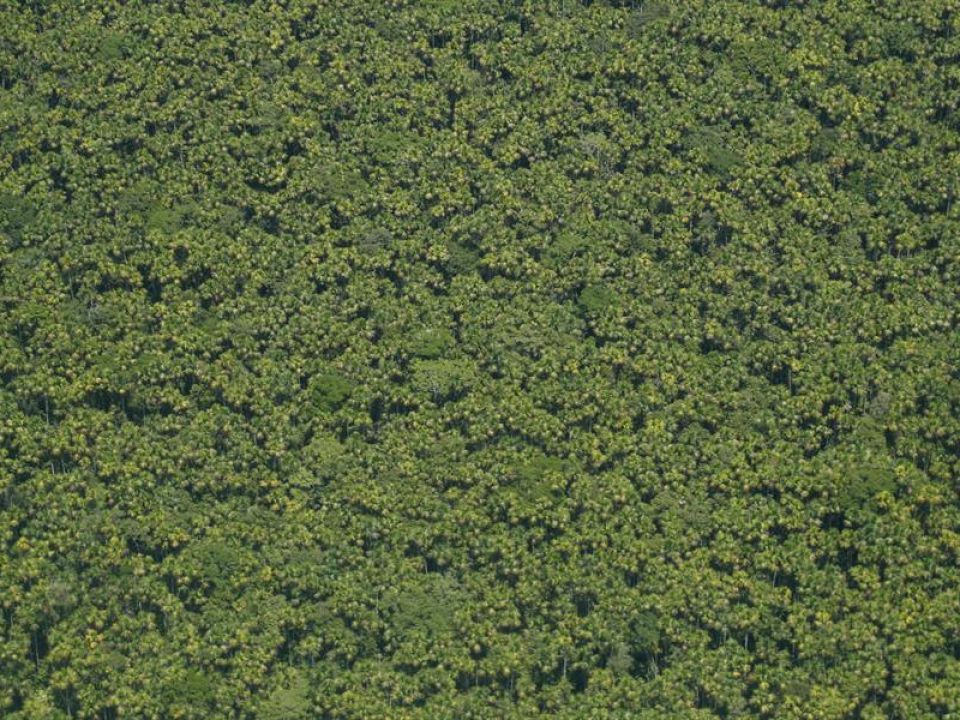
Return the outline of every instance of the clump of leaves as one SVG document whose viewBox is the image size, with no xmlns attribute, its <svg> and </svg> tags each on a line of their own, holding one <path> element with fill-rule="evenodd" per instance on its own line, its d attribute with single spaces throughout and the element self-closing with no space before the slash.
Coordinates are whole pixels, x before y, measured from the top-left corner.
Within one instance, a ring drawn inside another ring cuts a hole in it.
<svg viewBox="0 0 960 720">
<path fill-rule="evenodd" d="M 594 132 L 582 136 L 579 143 L 581 152 L 588 158 L 596 164 L 601 172 L 608 175 L 613 166 L 614 160 L 614 147 L 604 134 Z"/>
<path fill-rule="evenodd" d="M 557 238 L 546 248 L 544 260 L 551 267 L 561 266 L 573 258 L 584 253 L 589 249 L 590 241 L 585 234 L 573 231 L 565 231 L 558 234 Z"/>
<path fill-rule="evenodd" d="M 871 203 L 875 203 L 879 197 L 878 193 L 881 187 L 881 179 L 874 173 L 865 169 L 860 169 L 852 172 L 847 176 L 844 184 L 849 191 L 858 195 Z"/>
<path fill-rule="evenodd" d="M 51 609 L 57 612 L 64 612 L 70 610 L 76 605 L 77 597 L 73 589 L 73 584 L 65 579 L 54 579 L 49 584 L 47 588 L 47 601 Z"/>
<path fill-rule="evenodd" d="M 539 454 L 528 461 L 519 467 L 516 472 L 516 476 L 519 482 L 524 483 L 538 482 L 550 475 L 556 473 L 562 473 L 566 471 L 570 468 L 570 462 L 563 458 L 543 454 Z"/>
<path fill-rule="evenodd" d="M 35 221 L 37 213 L 33 203 L 26 198 L 8 192 L 0 193 L 0 228 L 15 241 L 19 241 L 22 237 L 25 230 Z"/>
<path fill-rule="evenodd" d="M 435 400 L 446 399 L 470 389 L 477 378 L 475 369 L 468 361 L 462 360 L 437 359 L 433 360 L 419 360 L 415 362 L 413 372 L 413 386 L 421 392 L 429 393 Z"/>
<path fill-rule="evenodd" d="M 635 654 L 640 655 L 651 655 L 657 653 L 661 640 L 661 635 L 657 617 L 653 612 L 643 611 L 631 622 L 629 640 L 629 644 Z"/>
<path fill-rule="evenodd" d="M 127 38 L 123 33 L 115 31 L 107 31 L 100 41 L 98 49 L 98 56 L 101 61 L 110 61 L 118 59 L 122 57 L 127 47 Z"/>
<path fill-rule="evenodd" d="M 139 181 L 122 191 L 117 198 L 116 204 L 118 209 L 121 213 L 141 213 L 154 202 L 158 192 L 157 184 L 149 180 L 145 179 Z"/>
<path fill-rule="evenodd" d="M 166 235 L 173 233 L 185 225 L 190 216 L 196 212 L 197 208 L 194 202 L 181 202 L 170 207 L 159 200 L 159 186 L 151 180 L 141 180 L 125 190 L 117 197 L 116 204 L 117 214 L 121 217 L 128 216 L 143 224 L 145 229 L 157 231 Z"/>
<path fill-rule="evenodd" d="M 145 225 L 148 230 L 155 230 L 167 235 L 171 234 L 185 225 L 186 221 L 195 209 L 190 204 L 182 204 L 172 208 L 168 208 L 160 205 L 154 205 L 148 209 L 146 214 Z"/>
<path fill-rule="evenodd" d="M 329 372 L 314 377 L 310 383 L 310 391 L 311 404 L 316 408 L 326 411 L 332 411 L 338 409 L 352 394 L 354 386 L 351 380 L 337 373 Z"/>
<path fill-rule="evenodd" d="M 630 13 L 627 23 L 627 30 L 631 36 L 636 37 L 642 32 L 644 28 L 654 22 L 668 18 L 671 14 L 672 9 L 670 4 L 663 2 L 645 2 L 641 6 Z"/>
<path fill-rule="evenodd" d="M 452 240 L 447 241 L 447 255 L 446 266 L 452 274 L 456 275 L 467 274 L 476 271 L 480 265 L 481 259 L 481 255 L 479 251 L 471 245 Z"/>
<path fill-rule="evenodd" d="M 541 453 L 537 454 L 516 466 L 512 472 L 515 482 L 512 492 L 515 497 L 529 503 L 542 498 L 546 498 L 554 494 L 555 484 L 559 478 L 575 469 L 574 463 L 566 459 Z"/>
<path fill-rule="evenodd" d="M 391 624 L 400 637 L 423 636 L 430 638 L 437 638 L 448 634 L 455 628 L 456 612 L 464 603 L 463 592 L 456 581 L 448 576 L 435 573 L 431 573 L 417 577 L 411 585 L 398 593 L 391 602 L 392 608 Z"/>
<path fill-rule="evenodd" d="M 883 38 L 891 55 L 911 60 L 916 56 L 917 46 L 921 35 L 918 26 L 910 22 L 902 21 L 888 25 L 883 34 Z"/>
<path fill-rule="evenodd" d="M 365 254 L 371 254 L 389 248 L 394 238 L 388 229 L 380 227 L 372 227 L 361 232 L 357 240 L 357 249 Z"/>
<path fill-rule="evenodd" d="M 359 171 L 342 166 L 332 168 L 325 168 L 317 172 L 315 179 L 316 186 L 321 189 L 325 196 L 331 200 L 336 201 L 355 197 L 361 194 L 367 187 L 367 183 Z"/>
<path fill-rule="evenodd" d="M 239 208 L 232 206 L 226 206 L 221 210 L 217 223 L 222 230 L 234 230 L 244 221 L 244 212 Z"/>
<path fill-rule="evenodd" d="M 877 495 L 883 492 L 893 493 L 897 490 L 896 476 L 892 469 L 878 464 L 852 465 L 845 474 L 837 491 L 837 500 L 841 510 L 845 512 L 855 511 L 864 508 L 874 501 Z"/>
<path fill-rule="evenodd" d="M 297 720 L 307 716 L 311 707 L 310 696 L 310 684 L 302 672 L 295 670 L 289 682 L 276 688 L 259 709 L 258 717 L 268 720 Z"/>
<path fill-rule="evenodd" d="M 725 175 L 743 162 L 743 158 L 726 144 L 720 132 L 713 128 L 706 127 L 694 130 L 685 137 L 684 145 L 687 150 L 700 153 L 704 158 L 708 167 L 714 172 L 721 175 Z"/>
<path fill-rule="evenodd" d="M 203 538 L 190 546 L 185 552 L 185 556 L 190 558 L 196 565 L 196 571 L 210 587 L 214 589 L 227 587 L 232 579 L 239 571 L 243 563 L 243 555 L 240 549 L 234 544 L 211 538 Z"/>
<path fill-rule="evenodd" d="M 414 356 L 426 359 L 436 359 L 445 354 L 455 343 L 455 339 L 452 333 L 444 327 L 427 327 L 415 332 L 408 342 L 408 352 Z"/>
<path fill-rule="evenodd" d="M 607 660 L 606 667 L 616 676 L 620 676 L 629 675 L 634 665 L 634 660 L 627 643 L 623 642 L 618 642 L 614 646 Z"/>
<path fill-rule="evenodd" d="M 335 437 L 327 435 L 320 435 L 312 439 L 304 450 L 304 458 L 310 468 L 323 478 L 333 478 L 341 471 L 345 464 L 347 453 L 346 448 Z"/>
<path fill-rule="evenodd" d="M 745 74 L 752 74 L 763 79 L 767 79 L 775 77 L 779 74 L 783 55 L 782 48 L 772 41 L 764 38 L 750 38 L 740 40 L 734 43 L 732 50 L 733 65 L 736 69 Z"/>
<path fill-rule="evenodd" d="M 366 140 L 366 146 L 371 158 L 384 165 L 391 165 L 397 162 L 408 148 L 411 141 L 410 135 L 400 131 L 384 130 Z"/>
<path fill-rule="evenodd" d="M 190 669 L 185 674 L 179 686 L 174 692 L 176 701 L 182 704 L 190 706 L 206 705 L 214 701 L 214 684 L 209 676 L 196 669 Z"/>
<path fill-rule="evenodd" d="M 610 308 L 615 307 L 619 302 L 619 296 L 617 292 L 605 284 L 601 284 L 588 285 L 581 292 L 579 296 L 578 303 L 587 313 L 594 314 L 599 314 Z"/>
<path fill-rule="evenodd" d="M 830 157 L 835 153 L 840 141 L 840 131 L 836 128 L 822 128 L 814 137 L 811 142 L 810 149 L 810 153 L 812 160 L 821 161 Z"/>
</svg>

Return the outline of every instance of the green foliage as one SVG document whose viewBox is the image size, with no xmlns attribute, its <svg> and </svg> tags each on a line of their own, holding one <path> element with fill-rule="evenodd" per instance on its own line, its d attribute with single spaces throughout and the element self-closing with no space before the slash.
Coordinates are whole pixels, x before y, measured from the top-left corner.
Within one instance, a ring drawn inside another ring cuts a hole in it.
<svg viewBox="0 0 960 720">
<path fill-rule="evenodd" d="M 948 718 L 960 714 L 960 500 L 960 411 L 957 18 L 951 3 L 620 0 L 162 3 L 0 2 L 0 718 L 147 718 L 475 718 Z"/>
<path fill-rule="evenodd" d="M 714 128 L 704 127 L 691 132 L 684 140 L 687 149 L 698 153 L 705 161 L 707 165 L 712 171 L 721 175 L 725 175 L 742 163 L 742 157 L 726 145 L 721 133 Z"/>
<path fill-rule="evenodd" d="M 161 690 L 160 700 L 168 707 L 177 708 L 176 712 L 189 716 L 198 716 L 211 711 L 214 702 L 216 686 L 214 681 L 208 674 L 193 668 L 184 670 L 168 680 L 166 685 Z"/>
<path fill-rule="evenodd" d="M 98 53 L 99 58 L 104 61 L 110 61 L 118 59 L 122 56 L 126 47 L 126 38 L 124 34 L 119 32 L 111 31 L 104 34 L 99 44 Z"/>
<path fill-rule="evenodd" d="M 890 54 L 896 57 L 907 59 L 913 58 L 921 46 L 920 39 L 920 30 L 915 24 L 908 21 L 901 21 L 891 23 L 885 27 L 883 37 Z"/>
<path fill-rule="evenodd" d="M 314 438 L 304 449 L 304 458 L 311 469 L 324 478 L 331 479 L 336 478 L 345 466 L 347 455 L 347 450 L 335 437 L 323 435 Z"/>
<path fill-rule="evenodd" d="M 578 301 L 580 305 L 587 313 L 594 314 L 598 314 L 617 307 L 620 302 L 619 294 L 615 290 L 604 284 L 600 283 L 587 286 L 580 292 Z"/>
<path fill-rule="evenodd" d="M 24 232 L 29 229 L 36 219 L 37 212 L 33 204 L 26 198 L 3 191 L 0 195 L 0 229 L 13 240 L 19 242 L 23 237 Z"/>
<path fill-rule="evenodd" d="M 349 379 L 338 373 L 327 372 L 317 375 L 310 380 L 308 390 L 312 406 L 322 411 L 333 411 L 340 407 L 352 394 L 354 385 Z"/>
<path fill-rule="evenodd" d="M 607 661 L 606 666 L 617 676 L 629 675 L 632 671 L 634 664 L 634 660 L 630 652 L 629 646 L 623 642 L 619 642 L 615 646 Z"/>
<path fill-rule="evenodd" d="M 672 12 L 672 6 L 666 2 L 659 2 L 655 0 L 651 0 L 640 4 L 639 7 L 632 6 L 632 9 L 628 17 L 628 29 L 631 34 L 637 36 L 648 25 L 657 21 L 669 18 Z"/>
<path fill-rule="evenodd" d="M 874 465 L 856 465 L 849 468 L 848 472 L 841 478 L 838 499 L 839 505 L 842 511 L 854 511 L 862 509 L 869 503 L 875 500 L 880 493 L 896 493 L 897 485 L 894 473 L 891 469 Z"/>
<path fill-rule="evenodd" d="M 435 639 L 449 635 L 455 628 L 456 613 L 463 603 L 463 593 L 455 581 L 443 575 L 430 574 L 408 589 L 398 593 L 393 600 L 392 623 L 402 638 L 423 637 Z"/>
<path fill-rule="evenodd" d="M 754 74 L 761 78 L 767 79 L 776 78 L 780 70 L 784 55 L 783 49 L 770 39 L 764 38 L 738 38 L 734 45 L 732 55 L 733 65 L 744 74 Z"/>
<path fill-rule="evenodd" d="M 560 270 L 575 257 L 586 253 L 590 247 L 590 239 L 584 233 L 572 231 L 566 231 L 559 234 L 548 247 L 545 254 L 545 263 Z"/>
<path fill-rule="evenodd" d="M 277 687 L 258 710 L 258 716 L 264 720 L 298 720 L 308 717 L 312 704 L 310 698 L 310 687 L 308 679 L 303 672 L 296 671 L 287 685 Z"/>
<path fill-rule="evenodd" d="M 577 469 L 576 464 L 565 459 L 537 452 L 529 459 L 519 463 L 513 468 L 513 481 L 510 492 L 523 504 L 519 510 L 530 510 L 529 505 L 548 500 L 552 497 L 559 495 L 569 482 L 569 475 Z"/>
<path fill-rule="evenodd" d="M 452 274 L 457 275 L 469 274 L 477 271 L 480 266 L 481 259 L 481 255 L 475 248 L 452 239 L 447 242 L 447 247 L 448 259 L 446 263 Z"/>
<path fill-rule="evenodd" d="M 408 351 L 413 356 L 426 359 L 437 359 L 444 355 L 456 343 L 453 334 L 445 328 L 437 327 L 423 327 L 413 333 L 408 343 Z"/>
<path fill-rule="evenodd" d="M 661 636 L 656 615 L 648 610 L 640 613 L 636 619 L 632 621 L 630 630 L 629 645 L 635 654 L 646 655 L 651 655 L 658 652 L 661 640 Z"/>
<path fill-rule="evenodd" d="M 570 463 L 562 458 L 549 456 L 539 454 L 519 467 L 517 473 L 517 478 L 519 482 L 524 484 L 537 483 L 549 478 L 550 475 L 564 472 L 570 467 Z"/>
<path fill-rule="evenodd" d="M 427 393 L 437 400 L 464 393 L 470 389 L 476 381 L 477 376 L 472 364 L 467 361 L 443 359 L 439 360 L 418 360 L 413 363 L 412 386 L 423 393 Z"/>
<path fill-rule="evenodd" d="M 825 160 L 836 152 L 840 142 L 840 132 L 835 128 L 821 128 L 817 133 L 811 142 L 810 152 L 813 159 L 819 161 Z"/>
</svg>

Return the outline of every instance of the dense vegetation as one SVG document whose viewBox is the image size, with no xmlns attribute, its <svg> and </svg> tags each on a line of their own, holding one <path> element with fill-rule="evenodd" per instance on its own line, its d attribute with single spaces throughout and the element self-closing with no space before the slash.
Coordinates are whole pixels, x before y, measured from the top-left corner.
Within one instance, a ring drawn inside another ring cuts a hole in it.
<svg viewBox="0 0 960 720">
<path fill-rule="evenodd" d="M 6 0 L 0 11 L 0 715 L 11 720 L 151 718 L 627 718 L 928 719 L 960 717 L 960 114 L 960 7 L 952 0 L 689 0 L 681 3 L 556 0 L 277 0 L 273 2 Z"/>
</svg>

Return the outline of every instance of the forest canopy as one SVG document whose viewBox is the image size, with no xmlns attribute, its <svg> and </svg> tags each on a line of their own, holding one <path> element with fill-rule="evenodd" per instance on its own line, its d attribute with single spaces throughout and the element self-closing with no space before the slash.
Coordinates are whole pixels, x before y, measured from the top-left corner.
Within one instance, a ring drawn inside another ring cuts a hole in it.
<svg viewBox="0 0 960 720">
<path fill-rule="evenodd" d="M 960 11 L 953 0 L 645 0 L 158 0 L 154 2 L 0 1 L 0 716 L 10 720 L 567 718 L 854 720 L 960 718 Z"/>
</svg>

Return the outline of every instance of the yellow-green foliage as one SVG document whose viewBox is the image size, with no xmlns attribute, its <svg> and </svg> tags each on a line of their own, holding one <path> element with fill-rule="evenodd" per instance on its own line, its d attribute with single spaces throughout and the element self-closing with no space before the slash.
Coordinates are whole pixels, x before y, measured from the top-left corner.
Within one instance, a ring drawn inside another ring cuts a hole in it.
<svg viewBox="0 0 960 720">
<path fill-rule="evenodd" d="M 4 720 L 166 718 L 187 720 L 712 718 L 929 720 L 960 717 L 960 342 L 958 6 L 946 0 L 549 0 L 338 0 L 89 2 L 0 2 L 0 715 Z"/>
</svg>

